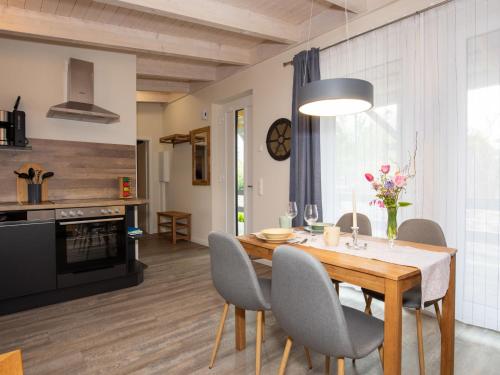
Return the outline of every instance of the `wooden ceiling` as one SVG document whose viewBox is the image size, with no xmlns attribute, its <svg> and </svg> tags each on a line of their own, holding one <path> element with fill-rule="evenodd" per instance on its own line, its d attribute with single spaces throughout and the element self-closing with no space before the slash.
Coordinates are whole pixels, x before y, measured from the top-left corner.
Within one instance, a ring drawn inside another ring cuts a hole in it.
<svg viewBox="0 0 500 375">
<path fill-rule="evenodd" d="M 308 33 L 309 16 L 313 16 L 312 36 L 343 25 L 343 0 L 314 0 L 311 10 L 311 0 L 74 0 L 0 0 L 0 34 L 129 52 L 137 54 L 137 86 L 140 91 L 175 93 L 168 98 L 176 98 L 189 92 L 192 88 L 215 81 L 237 71 L 226 67 L 231 66 L 241 67 L 259 62 L 305 40 Z M 348 9 L 352 15 L 369 11 L 369 0 L 348 0 Z M 389 0 L 374 0 L 379 3 Z"/>
</svg>

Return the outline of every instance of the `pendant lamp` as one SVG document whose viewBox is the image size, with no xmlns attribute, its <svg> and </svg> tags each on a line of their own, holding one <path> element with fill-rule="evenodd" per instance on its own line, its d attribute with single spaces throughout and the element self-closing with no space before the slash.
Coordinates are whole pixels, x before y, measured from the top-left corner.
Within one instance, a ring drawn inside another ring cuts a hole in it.
<svg viewBox="0 0 500 375">
<path fill-rule="evenodd" d="M 335 78 L 331 79 L 319 80 L 308 83 L 301 87 L 298 93 L 298 111 L 306 115 L 315 116 L 335 116 L 353 114 L 367 111 L 373 107 L 373 103 L 374 89 L 372 84 L 365 80 L 350 78 Z M 347 40 L 346 41 L 349 47 L 349 41 L 347 9 L 347 0 L 345 2 L 345 20 Z M 347 54 L 349 56 L 349 48 Z"/>
</svg>

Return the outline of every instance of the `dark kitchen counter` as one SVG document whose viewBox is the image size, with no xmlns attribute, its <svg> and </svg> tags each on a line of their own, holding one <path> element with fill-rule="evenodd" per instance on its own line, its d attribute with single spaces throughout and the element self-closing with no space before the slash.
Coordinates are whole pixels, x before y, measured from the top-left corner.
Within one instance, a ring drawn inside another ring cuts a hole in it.
<svg viewBox="0 0 500 375">
<path fill-rule="evenodd" d="M 91 207 L 98 206 L 141 205 L 149 203 L 147 199 L 134 198 L 128 199 L 101 198 L 99 199 L 81 199 L 59 200 L 43 202 L 39 204 L 35 204 L 12 202 L 0 202 L 0 211 L 14 211 L 39 210 L 70 208 Z"/>
</svg>

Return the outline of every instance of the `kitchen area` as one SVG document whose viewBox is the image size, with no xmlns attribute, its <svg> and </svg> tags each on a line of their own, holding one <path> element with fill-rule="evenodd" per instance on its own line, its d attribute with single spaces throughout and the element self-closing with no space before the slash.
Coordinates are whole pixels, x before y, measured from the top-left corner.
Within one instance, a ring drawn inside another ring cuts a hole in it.
<svg viewBox="0 0 500 375">
<path fill-rule="evenodd" d="M 0 77 L 4 83 L 0 98 L 0 203 L 0 315 L 7 314 L 137 285 L 143 282 L 145 265 L 138 259 L 138 236 L 129 233 L 137 233 L 137 207 L 148 202 L 136 197 L 136 148 L 135 56 L 126 54 L 4 39 L 0 39 L 0 46 L 5 53 L 0 59 L 2 66 Z"/>
</svg>

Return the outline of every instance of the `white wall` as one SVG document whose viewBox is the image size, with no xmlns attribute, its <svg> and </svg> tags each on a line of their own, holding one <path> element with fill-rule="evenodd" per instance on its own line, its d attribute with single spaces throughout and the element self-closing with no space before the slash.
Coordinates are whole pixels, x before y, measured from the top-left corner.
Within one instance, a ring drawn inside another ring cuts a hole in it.
<svg viewBox="0 0 500 375">
<path fill-rule="evenodd" d="M 265 145 L 265 138 L 269 127 L 273 121 L 280 117 L 290 118 L 293 68 L 289 66 L 283 68 L 283 62 L 291 60 L 295 54 L 307 47 L 301 45 L 177 101 L 165 108 L 164 134 L 185 133 L 192 129 L 212 125 L 212 171 L 218 171 L 223 163 L 223 148 L 226 140 L 220 137 L 224 133 L 219 131 L 223 124 L 221 104 L 249 92 L 253 93 L 253 174 L 255 186 L 260 177 L 264 182 L 264 194 L 260 197 L 254 187 L 253 201 L 254 230 L 277 225 L 278 216 L 284 213 L 288 201 L 289 161 L 279 162 L 275 161 L 268 155 Z M 212 175 L 212 185 L 207 187 L 192 186 L 190 176 L 190 156 L 187 145 L 181 145 L 175 148 L 175 166 L 173 172 L 173 180 L 169 187 L 169 209 L 185 209 L 193 214 L 193 230 L 197 238 L 205 239 L 210 230 L 223 228 L 225 209 L 225 204 L 222 192 L 225 182 L 221 180 L 221 173 Z M 433 4 L 431 0 L 414 1 L 410 0 L 399 0 L 380 10 L 354 19 L 350 24 L 350 34 L 357 34 L 387 23 L 400 17 L 411 14 Z M 324 47 L 345 39 L 344 29 L 340 28 L 313 39 L 309 47 Z M 201 112 L 204 108 L 210 111 L 209 122 L 201 120 Z"/>
<path fill-rule="evenodd" d="M 162 202 L 166 203 L 165 198 L 162 199 L 162 195 L 164 195 L 165 189 L 159 181 L 159 153 L 171 146 L 159 143 L 159 139 L 163 135 L 163 121 L 164 105 L 157 103 L 137 103 L 137 138 L 143 140 L 149 140 L 149 189 L 150 198 L 149 211 L 149 233 L 157 233 L 157 217 L 156 212 L 163 210 Z"/>
<path fill-rule="evenodd" d="M 18 95 L 22 96 L 20 109 L 26 111 L 27 119 L 27 137 L 49 139 L 135 145 L 136 137 L 136 59 L 134 55 L 39 43 L 7 39 L 0 39 L 0 109 L 11 110 Z M 67 71 L 67 64 L 70 57 L 94 62 L 94 104 L 121 115 L 121 121 L 114 124 L 98 124 L 47 118 L 46 113 L 50 106 L 66 101 Z"/>
</svg>

